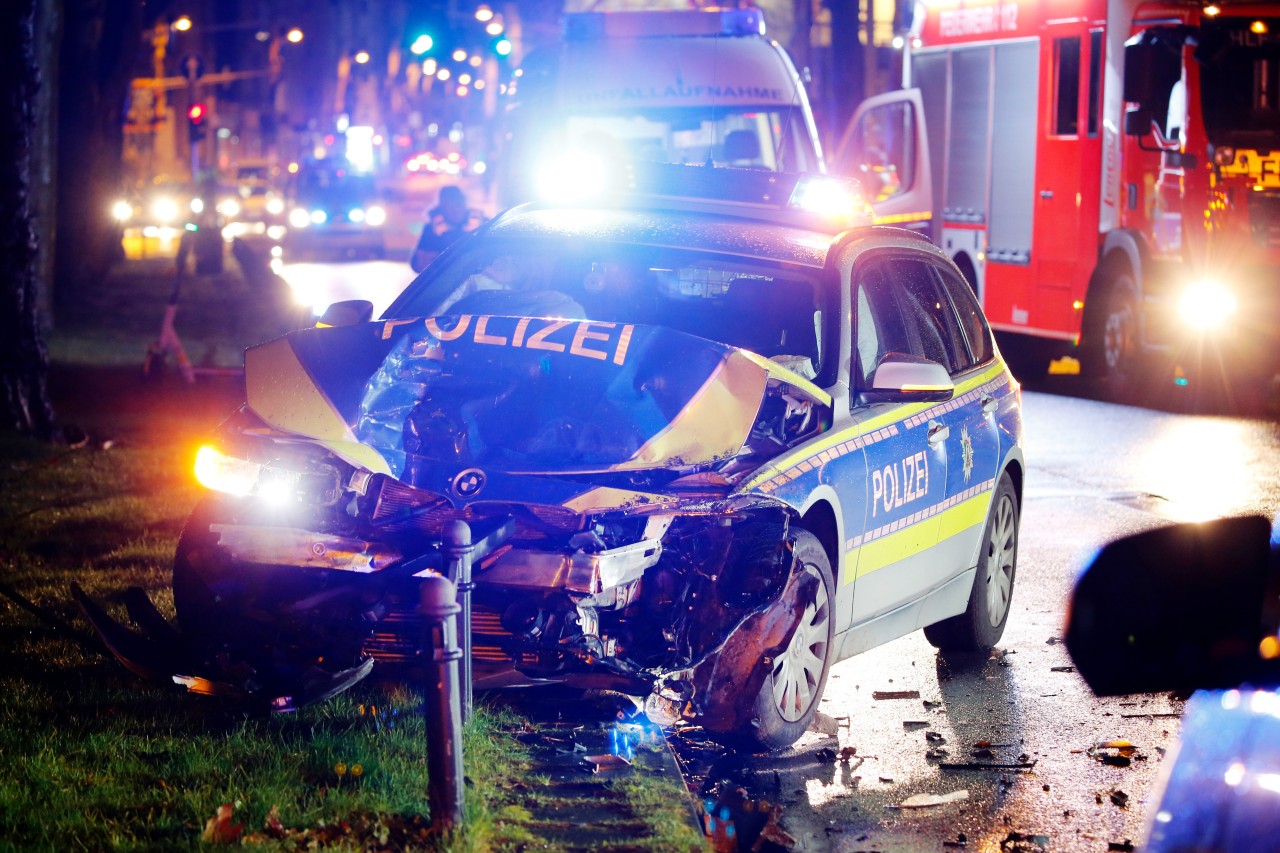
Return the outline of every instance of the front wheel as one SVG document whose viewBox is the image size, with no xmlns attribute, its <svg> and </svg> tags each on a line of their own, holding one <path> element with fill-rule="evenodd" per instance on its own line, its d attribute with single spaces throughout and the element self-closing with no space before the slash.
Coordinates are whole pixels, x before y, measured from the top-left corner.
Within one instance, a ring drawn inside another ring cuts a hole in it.
<svg viewBox="0 0 1280 853">
<path fill-rule="evenodd" d="M 812 600 L 805 602 L 801 619 L 786 647 L 777 654 L 754 703 L 752 731 L 748 734 L 755 745 L 767 750 L 775 750 L 790 746 L 806 731 L 817 711 L 834 653 L 834 583 L 829 559 L 819 540 L 807 530 L 796 529 L 795 553 L 803 571 L 818 581 L 810 586 Z"/>
<path fill-rule="evenodd" d="M 925 627 L 924 632 L 927 640 L 938 649 L 945 651 L 975 651 L 989 649 L 997 643 L 1002 635 L 1011 609 L 1011 599 L 1015 580 L 1019 523 L 1019 509 L 1016 495 L 1010 475 L 1004 471 L 999 479 L 983 534 L 975 576 L 966 610 L 962 614 Z"/>
<path fill-rule="evenodd" d="M 1091 314 L 1085 333 L 1085 366 L 1088 376 L 1104 384 L 1106 397 L 1113 400 L 1123 400 L 1139 383 L 1141 348 L 1136 287 L 1131 276 L 1126 272 L 1115 275 L 1106 291 L 1101 295 L 1101 307 Z"/>
</svg>

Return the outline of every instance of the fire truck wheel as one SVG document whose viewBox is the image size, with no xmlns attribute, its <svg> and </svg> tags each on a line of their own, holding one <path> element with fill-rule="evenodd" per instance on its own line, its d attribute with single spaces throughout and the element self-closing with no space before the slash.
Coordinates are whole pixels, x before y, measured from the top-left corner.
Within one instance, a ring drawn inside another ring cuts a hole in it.
<svg viewBox="0 0 1280 853">
<path fill-rule="evenodd" d="M 1092 314 L 1086 336 L 1086 368 L 1089 376 L 1103 384 L 1107 396 L 1113 399 L 1123 398 L 1135 386 L 1138 369 L 1139 346 L 1136 289 L 1129 272 L 1116 273 L 1101 299 L 1101 308 Z"/>
</svg>

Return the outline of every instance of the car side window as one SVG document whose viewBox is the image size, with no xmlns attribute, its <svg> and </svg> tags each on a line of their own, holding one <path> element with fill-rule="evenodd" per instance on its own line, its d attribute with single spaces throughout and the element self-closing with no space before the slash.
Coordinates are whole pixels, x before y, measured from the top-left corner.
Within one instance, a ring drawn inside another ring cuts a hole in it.
<svg viewBox="0 0 1280 853">
<path fill-rule="evenodd" d="M 968 283 L 953 270 L 941 267 L 933 267 L 942 287 L 950 298 L 968 347 L 969 366 L 975 366 L 987 363 L 994 357 L 994 346 L 992 342 L 992 334 L 974 293 Z"/>
<path fill-rule="evenodd" d="M 950 303 L 928 262 L 917 257 L 876 258 L 855 272 L 856 339 L 861 387 L 868 387 L 875 369 L 887 353 L 896 352 L 922 357 L 941 364 L 952 374 L 970 365 L 964 337 Z"/>
</svg>

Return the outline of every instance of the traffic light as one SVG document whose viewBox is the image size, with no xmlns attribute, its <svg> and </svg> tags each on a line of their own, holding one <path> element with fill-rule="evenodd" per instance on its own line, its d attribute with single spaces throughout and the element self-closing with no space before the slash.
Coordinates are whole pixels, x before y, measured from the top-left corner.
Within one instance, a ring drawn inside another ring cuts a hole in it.
<svg viewBox="0 0 1280 853">
<path fill-rule="evenodd" d="M 416 36 L 410 46 L 410 51 L 416 56 L 420 56 L 429 52 L 434 48 L 434 40 L 430 34 L 423 33 Z"/>
<path fill-rule="evenodd" d="M 190 104 L 187 114 L 189 125 L 189 132 L 191 141 L 195 142 L 204 138 L 206 128 L 207 108 L 205 104 L 201 102 Z"/>
</svg>

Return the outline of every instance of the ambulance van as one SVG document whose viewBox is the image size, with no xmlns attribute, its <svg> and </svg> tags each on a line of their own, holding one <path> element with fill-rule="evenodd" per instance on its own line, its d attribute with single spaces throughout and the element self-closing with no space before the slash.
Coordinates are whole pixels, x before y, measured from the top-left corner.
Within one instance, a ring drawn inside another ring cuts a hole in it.
<svg viewBox="0 0 1280 853">
<path fill-rule="evenodd" d="M 557 45 L 531 52 L 510 86 L 500 196 L 505 204 L 575 193 L 611 176 L 627 161 L 722 165 L 791 172 L 822 172 L 824 167 L 816 126 L 801 77 L 782 46 L 766 38 L 763 12 L 755 8 L 685 11 L 597 12 L 565 14 L 562 39 Z"/>
</svg>

